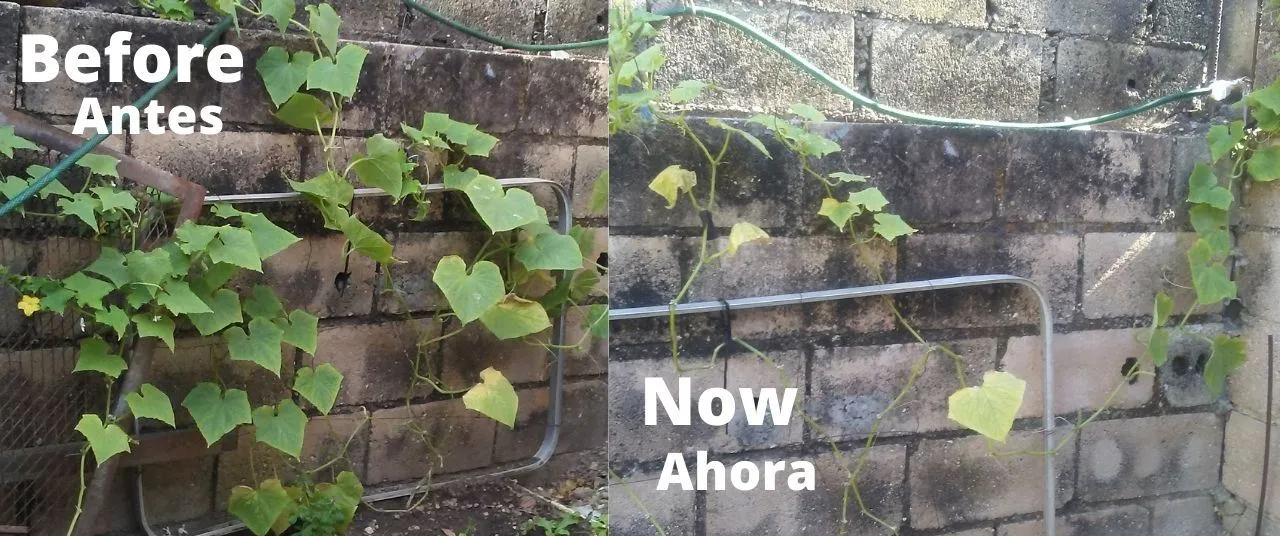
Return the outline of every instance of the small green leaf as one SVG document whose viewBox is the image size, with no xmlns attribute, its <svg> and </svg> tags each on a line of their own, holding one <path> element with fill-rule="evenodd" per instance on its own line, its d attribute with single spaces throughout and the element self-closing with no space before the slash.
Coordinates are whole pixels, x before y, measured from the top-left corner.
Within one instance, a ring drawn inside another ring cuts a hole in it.
<svg viewBox="0 0 1280 536">
<path fill-rule="evenodd" d="M 89 338 L 80 341 L 80 348 L 73 372 L 81 372 L 92 371 L 101 373 L 113 379 L 117 378 L 127 367 L 125 360 L 119 355 L 111 352 L 110 345 L 106 342 L 98 338 Z"/>
<path fill-rule="evenodd" d="M 256 285 L 252 288 L 250 297 L 244 299 L 244 313 L 256 319 L 272 320 L 284 315 L 284 307 L 272 289 L 264 285 Z"/>
<path fill-rule="evenodd" d="M 125 336 L 129 323 L 129 318 L 126 312 L 122 309 L 114 305 L 109 305 L 106 310 L 100 310 L 95 312 L 95 321 L 110 327 L 114 330 L 118 337 L 122 338 Z"/>
<path fill-rule="evenodd" d="M 249 424 L 252 420 L 251 409 L 246 392 L 238 389 L 229 389 L 224 392 L 217 384 L 202 382 L 193 389 L 181 403 L 190 413 L 202 435 L 205 439 L 208 447 L 241 424 Z"/>
<path fill-rule="evenodd" d="M 298 92 L 292 95 L 278 111 L 274 114 L 276 118 L 288 125 L 308 131 L 315 132 L 332 127 L 336 117 L 335 112 L 324 102 L 310 94 Z"/>
<path fill-rule="evenodd" d="M 243 318 L 239 296 L 232 290 L 226 288 L 217 290 L 207 302 L 210 312 L 201 314 L 189 314 L 188 317 L 194 326 L 202 336 L 211 336 L 232 324 L 241 322 Z"/>
<path fill-rule="evenodd" d="M 103 246 L 98 258 L 83 271 L 104 276 L 108 279 L 118 288 L 122 287 L 132 281 L 128 270 L 125 265 L 125 257 L 121 252 L 114 248 Z"/>
<path fill-rule="evenodd" d="M 790 109 L 792 113 L 809 122 L 823 122 L 828 119 L 820 112 L 811 106 L 797 103 L 791 105 Z"/>
<path fill-rule="evenodd" d="M 338 94 L 350 98 L 356 93 L 363 64 L 368 54 L 368 50 L 356 45 L 349 44 L 342 47 L 334 59 L 320 57 L 310 64 L 307 74 L 307 80 L 308 90 L 320 90 Z"/>
<path fill-rule="evenodd" d="M 277 319 L 275 324 L 282 329 L 282 341 L 314 356 L 317 344 L 318 318 L 304 310 L 298 309 L 291 312 L 287 319 Z"/>
<path fill-rule="evenodd" d="M 107 155 L 90 153 L 85 155 L 75 163 L 77 166 L 87 169 L 94 175 L 105 176 L 119 178 L 118 166 L 119 162 L 117 158 Z"/>
<path fill-rule="evenodd" d="M 1230 150 L 1243 140 L 1245 135 L 1244 127 L 1242 121 L 1235 121 L 1229 125 L 1215 125 L 1209 129 L 1207 138 L 1209 142 L 1211 158 L 1213 162 L 1217 162 L 1231 151 Z"/>
<path fill-rule="evenodd" d="M 191 290 L 188 283 L 184 281 L 171 280 L 165 284 L 162 291 L 156 298 L 156 303 L 164 307 L 176 315 L 185 314 L 189 315 L 214 312 L 211 308 Z"/>
<path fill-rule="evenodd" d="M 952 394 L 948 400 L 948 418 L 995 441 L 1004 443 L 1012 426 L 1018 411 L 1022 404 L 1026 383 L 1012 374 L 1000 371 L 987 371 L 984 375 L 982 385 L 964 388 Z"/>
<path fill-rule="evenodd" d="M 393 247 L 383 236 L 367 226 L 357 218 L 352 217 L 347 219 L 342 223 L 341 230 L 351 243 L 353 252 L 359 253 L 380 264 L 390 264 L 396 262 L 393 256 Z"/>
<path fill-rule="evenodd" d="M 172 427 L 176 427 L 172 403 L 166 394 L 148 382 L 142 385 L 138 392 L 129 393 L 126 397 L 126 401 L 133 415 L 137 418 L 149 418 L 161 421 Z"/>
<path fill-rule="evenodd" d="M 1194 204 L 1189 211 L 1190 221 L 1195 231 L 1200 234 L 1206 234 L 1213 231 L 1227 229 L 1229 222 L 1229 213 L 1224 210 L 1216 208 L 1206 204 Z"/>
<path fill-rule="evenodd" d="M 262 271 L 261 260 L 253 234 L 245 229 L 224 225 L 219 228 L 218 238 L 209 244 L 207 252 L 213 262 L 230 264 L 258 272 Z"/>
<path fill-rule="evenodd" d="M 278 108 L 290 100 L 307 80 L 309 67 L 315 62 L 315 55 L 309 51 L 297 51 L 290 57 L 289 52 L 282 47 L 271 46 L 257 62 L 256 69 L 262 79 L 270 97 L 274 105 Z M 314 128 L 314 123 L 309 123 L 306 128 Z"/>
<path fill-rule="evenodd" d="M 674 88 L 669 92 L 668 97 L 669 103 L 677 105 L 687 103 L 697 99 L 708 85 L 707 83 L 695 80 L 683 80 Z"/>
<path fill-rule="evenodd" d="M 113 423 L 104 424 L 98 416 L 87 414 L 82 416 L 75 429 L 86 438 L 94 455 L 95 462 L 100 465 L 119 453 L 130 452 L 129 436 L 120 427 Z"/>
<path fill-rule="evenodd" d="M 918 231 L 909 225 L 898 215 L 885 213 L 879 213 L 875 215 L 875 223 L 873 227 L 874 232 L 888 241 L 892 241 L 898 237 L 912 234 Z"/>
<path fill-rule="evenodd" d="M 1264 182 L 1269 182 L 1280 178 L 1280 145 L 1272 144 L 1254 151 L 1247 164 L 1248 170 L 1251 176 L 1255 181 Z"/>
<path fill-rule="evenodd" d="M 1174 308 L 1174 302 L 1172 298 L 1162 291 L 1157 293 L 1153 310 L 1153 326 L 1159 327 L 1164 325 L 1168 320 Z"/>
<path fill-rule="evenodd" d="M 239 326 L 230 327 L 222 333 L 227 344 L 229 355 L 232 360 L 253 362 L 279 377 L 282 360 L 282 353 L 283 331 L 271 321 L 260 318 L 255 318 L 250 321 L 248 334 Z"/>
<path fill-rule="evenodd" d="M 15 134 L 15 127 L 11 125 L 0 125 L 0 154 L 4 154 L 8 158 L 12 158 L 15 150 L 37 150 L 40 148 L 30 141 Z"/>
<path fill-rule="evenodd" d="M 658 174 L 648 185 L 649 189 L 659 194 L 668 201 L 667 209 L 674 208 L 679 198 L 680 193 L 691 190 L 696 185 L 697 179 L 696 174 L 677 165 L 671 165 Z"/>
<path fill-rule="evenodd" d="M 233 488 L 227 506 L 228 512 L 234 515 L 256 536 L 265 536 L 279 517 L 294 503 L 278 479 L 267 479 L 256 489 L 241 485 Z"/>
<path fill-rule="evenodd" d="M 610 187 L 609 174 L 607 169 L 602 171 L 593 184 L 592 191 L 588 206 L 589 211 L 595 213 L 600 213 L 608 209 Z"/>
<path fill-rule="evenodd" d="M 731 133 L 739 136 L 746 140 L 757 150 L 770 159 L 771 155 L 765 145 L 755 136 L 743 130 L 731 126 L 716 118 L 712 118 L 707 120 L 708 125 L 725 130 Z"/>
<path fill-rule="evenodd" d="M 541 228 L 537 234 L 524 237 L 515 250 L 515 258 L 529 270 L 574 270 L 582 268 L 583 264 L 582 255 L 577 243 L 572 236 L 562 235 L 549 228 Z"/>
<path fill-rule="evenodd" d="M 28 180 L 15 176 L 7 176 L 0 183 L 0 195 L 2 195 L 7 199 L 15 199 L 19 197 L 30 184 Z"/>
<path fill-rule="evenodd" d="M 1156 367 L 1163 366 L 1167 360 L 1170 339 L 1168 330 L 1162 328 L 1153 330 L 1147 343 L 1146 353 L 1149 355 L 1153 363 Z"/>
<path fill-rule="evenodd" d="M 309 15 L 309 28 L 321 41 L 326 47 L 330 54 L 336 53 L 340 27 L 342 19 L 328 3 L 309 5 L 304 8 Z"/>
<path fill-rule="evenodd" d="M 861 213 L 861 209 L 854 203 L 850 202 L 841 202 L 833 198 L 825 198 L 818 213 L 820 215 L 825 216 L 829 219 L 836 225 L 838 229 L 843 230 L 851 218 Z"/>
<path fill-rule="evenodd" d="M 505 293 L 505 284 L 499 269 L 494 263 L 487 261 L 477 262 L 468 275 L 466 263 L 458 256 L 451 255 L 443 258 L 439 261 L 432 277 L 433 282 L 439 287 L 462 324 L 466 324 L 481 317 L 483 313 L 502 300 Z"/>
<path fill-rule="evenodd" d="M 341 372 L 331 364 L 325 363 L 313 369 L 305 367 L 298 370 L 295 379 L 293 389 L 324 414 L 328 414 L 335 404 L 343 378 Z"/>
<path fill-rule="evenodd" d="M 129 212 L 136 212 L 137 206 L 137 201 L 130 192 L 115 190 L 114 188 L 102 187 L 95 187 L 90 189 L 98 198 L 104 212 L 115 210 L 121 210 Z"/>
<path fill-rule="evenodd" d="M 134 250 L 125 255 L 126 266 L 133 281 L 146 284 L 154 287 L 159 286 L 173 275 L 173 263 L 167 250 L 163 249 L 156 249 L 149 251 Z"/>
<path fill-rule="evenodd" d="M 131 318 L 136 325 L 140 337 L 154 337 L 164 341 L 171 351 L 175 349 L 174 338 L 175 323 L 171 318 L 160 315 L 135 314 Z"/>
<path fill-rule="evenodd" d="M 252 238 L 258 252 L 260 259 L 264 260 L 281 252 L 302 239 L 296 236 L 272 222 L 264 215 L 256 213 L 245 213 L 240 217 L 244 228 L 252 234 Z"/>
<path fill-rule="evenodd" d="M 288 181 L 290 185 L 295 191 L 322 199 L 330 200 L 339 206 L 345 207 L 352 201 L 354 194 L 354 187 L 346 180 L 340 177 L 334 171 L 327 171 L 322 174 L 303 182 Z"/>
<path fill-rule="evenodd" d="M 253 409 L 252 416 L 256 440 L 275 448 L 298 459 L 301 453 L 307 420 L 305 413 L 290 399 L 284 399 L 276 408 L 265 406 Z"/>
<path fill-rule="evenodd" d="M 1234 370 L 1240 367 L 1246 361 L 1245 344 L 1242 339 L 1221 333 L 1212 340 L 1212 353 L 1205 366 L 1204 375 L 1204 381 L 1211 394 L 1218 397 L 1223 391 L 1227 376 Z"/>
<path fill-rule="evenodd" d="M 472 387 L 462 398 L 465 407 L 482 414 L 513 429 L 518 409 L 518 397 L 512 385 L 502 373 L 490 367 L 480 372 L 481 382 Z"/>
<path fill-rule="evenodd" d="M 63 287 L 72 292 L 77 303 L 84 307 L 96 310 L 104 309 L 103 299 L 115 288 L 111 284 L 98 279 L 86 276 L 83 272 L 77 272 L 62 281 Z"/>
<path fill-rule="evenodd" d="M 1230 191 L 1223 187 L 1219 186 L 1219 180 L 1208 165 L 1202 163 L 1198 163 L 1189 179 L 1188 202 L 1207 204 L 1221 210 L 1228 210 L 1233 200 Z"/>
<path fill-rule="evenodd" d="M 526 300 L 514 295 L 508 295 L 504 300 L 489 308 L 480 317 L 480 321 L 500 340 L 505 340 L 517 338 L 541 332 L 551 327 L 550 320 L 544 308 L 537 302 Z"/>
<path fill-rule="evenodd" d="M 296 11 L 296 4 L 295 0 L 262 0 L 261 9 L 264 15 L 272 18 L 275 22 L 280 32 L 284 32 L 288 29 L 290 22 Z"/>
<path fill-rule="evenodd" d="M 405 152 L 399 143 L 380 134 L 366 140 L 367 155 L 358 155 L 351 167 L 363 183 L 383 189 L 398 202 L 408 193 L 403 190 L 405 174 L 413 168 L 409 163 Z"/>
<path fill-rule="evenodd" d="M 860 205 L 870 212 L 880 212 L 889 202 L 878 188 L 872 187 L 850 194 L 848 202 Z"/>
<path fill-rule="evenodd" d="M 739 248 L 744 245 L 751 243 L 758 242 L 770 243 L 771 239 L 767 233 L 754 224 L 747 222 L 740 222 L 735 224 L 731 229 L 728 241 L 727 252 L 731 256 L 736 254 Z"/>
<path fill-rule="evenodd" d="M 76 193 L 69 198 L 65 198 L 57 200 L 57 205 L 64 213 L 76 216 L 96 232 L 98 231 L 97 214 L 101 209 L 101 204 L 99 200 L 88 193 Z"/>
<path fill-rule="evenodd" d="M 608 339 L 610 326 L 608 316 L 608 306 L 604 304 L 594 304 L 588 307 L 585 317 L 587 328 L 592 335 L 598 339 Z"/>
</svg>

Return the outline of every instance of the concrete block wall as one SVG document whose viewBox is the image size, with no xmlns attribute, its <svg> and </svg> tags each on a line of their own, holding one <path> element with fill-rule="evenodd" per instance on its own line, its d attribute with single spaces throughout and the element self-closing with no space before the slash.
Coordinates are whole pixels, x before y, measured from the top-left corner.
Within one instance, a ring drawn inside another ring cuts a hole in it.
<svg viewBox="0 0 1280 536">
<path fill-rule="evenodd" d="M 357 202 L 357 210 L 395 246 L 395 256 L 407 262 L 391 269 L 404 304 L 381 291 L 384 275 L 371 262 L 356 256 L 344 267 L 342 238 L 322 228 L 317 213 L 299 206 L 271 205 L 258 207 L 304 239 L 265 264 L 263 273 L 244 276 L 232 283 L 243 291 L 260 282 L 273 286 L 288 308 L 302 308 L 322 318 L 316 357 L 288 354 L 282 379 L 243 363 L 227 364 L 220 373 L 229 386 L 248 388 L 258 404 L 291 396 L 287 383 L 297 366 L 331 362 L 347 376 L 337 406 L 328 418 L 312 412 L 303 461 L 327 461 L 351 436 L 350 465 L 371 486 L 485 467 L 526 458 L 537 449 L 547 412 L 547 353 L 537 346 L 500 342 L 476 329 L 432 348 L 434 369 L 452 387 L 470 386 L 487 365 L 506 370 L 521 396 L 521 413 L 513 431 L 464 409 L 459 401 L 424 391 L 406 393 L 420 332 L 437 333 L 446 327 L 430 324 L 431 313 L 446 306 L 430 281 L 431 268 L 445 255 L 475 253 L 486 232 L 468 213 L 463 198 L 438 196 L 425 223 L 409 222 L 407 209 L 393 209 L 377 199 Z M 418 123 L 425 111 L 445 112 L 501 138 L 492 158 L 471 162 L 496 177 L 536 176 L 556 180 L 574 193 L 575 219 L 596 237 L 598 256 L 606 249 L 606 213 L 590 213 L 585 202 L 607 161 L 605 65 L 597 59 L 508 53 L 462 40 L 408 13 L 400 2 L 335 1 L 347 35 L 370 50 L 360 89 L 348 111 L 339 139 L 348 153 L 363 149 L 363 139 L 377 133 L 400 136 L 400 122 Z M 251 28 L 224 38 L 245 51 L 244 81 L 224 86 L 202 77 L 163 93 L 162 105 L 224 106 L 225 131 L 217 136 L 115 135 L 107 143 L 138 158 L 198 182 L 215 194 L 289 191 L 286 179 L 302 180 L 320 173 L 323 157 L 319 138 L 292 131 L 273 120 L 253 65 L 269 45 L 290 43 L 291 38 Z M 132 9 L 120 2 L 80 2 L 77 10 L 30 7 L 0 1 L 0 100 L 60 125 L 72 124 L 82 98 L 95 95 L 105 106 L 127 103 L 146 89 L 139 83 L 88 87 L 69 83 L 21 84 L 16 75 L 19 34 L 48 33 L 64 44 L 104 45 L 113 30 L 130 30 L 138 42 L 171 46 L 199 41 L 208 27 L 135 16 Z M 146 469 L 146 491 L 153 523 L 176 522 L 208 514 L 225 505 L 230 488 L 290 468 L 277 453 L 254 441 L 251 430 L 243 429 L 237 449 Z M 598 37 L 603 27 L 582 10 L 605 10 L 601 2 L 473 1 L 460 12 L 466 20 L 501 36 L 522 41 Z M 605 344 L 598 342 L 569 354 L 561 453 L 601 450 L 605 440 Z M 20 269 L 34 263 L 44 271 L 73 270 L 92 259 L 95 252 L 84 239 L 34 234 L 5 225 L 0 238 L 15 256 L 0 261 Z M 211 356 L 226 354 L 220 342 L 180 333 L 177 352 L 159 351 L 152 381 L 177 398 L 207 376 Z M 75 354 L 70 327 L 45 320 L 26 321 L 0 314 L 0 333 L 18 333 L 38 324 L 43 350 L 71 364 Z M 102 531 L 134 528 L 129 508 L 121 502 L 98 525 Z M 58 155 L 41 152 L 4 165 L 5 173 L 55 160 Z M 582 310 L 569 313 L 570 339 L 581 337 Z M 412 423 L 428 426 L 431 446 L 407 430 Z M 340 292 L 332 282 L 344 270 L 351 272 L 349 287 Z M 14 311 L 14 295 L 2 293 L 0 307 Z M 38 530 L 65 530 L 65 519 Z M 183 409 L 176 408 L 182 425 L 192 423 Z M 539 199 L 551 200 L 551 192 L 534 190 Z M 115 497 L 128 497 L 123 481 Z"/>
<path fill-rule="evenodd" d="M 778 0 L 772 1 L 708 0 L 697 5 L 725 10 L 770 34 L 849 87 L 883 103 L 914 111 L 960 118 L 1019 121 L 1047 121 L 1100 115 L 1183 89 L 1199 87 L 1210 75 L 1216 55 L 1217 2 L 1210 0 L 1128 0 L 1112 2 L 1096 0 Z M 683 18 L 669 24 L 659 39 L 670 59 L 659 80 L 665 88 L 685 78 L 717 83 L 721 91 L 693 105 L 699 111 L 727 114 L 785 111 L 791 103 L 809 103 L 831 116 L 862 121 L 883 119 L 854 105 L 803 74 L 775 53 L 735 30 L 705 19 Z M 1197 107 L 1186 103 L 1126 121 L 1126 128 L 1149 130 L 1165 128 Z M 652 9 L 670 6 L 672 1 L 650 1 Z"/>
<path fill-rule="evenodd" d="M 1116 131 L 1022 132 L 830 122 L 817 127 L 844 150 L 819 162 L 818 172 L 843 170 L 868 176 L 891 200 L 890 208 L 922 231 L 893 245 L 873 248 L 867 261 L 892 282 L 999 272 L 1029 277 L 1049 294 L 1055 324 L 1055 413 L 1062 428 L 1098 408 L 1119 385 L 1111 410 L 1066 443 L 1056 459 L 1060 534 L 1215 534 L 1219 523 L 1211 493 L 1219 487 L 1226 405 L 1206 392 L 1197 366 L 1207 350 L 1194 338 L 1176 342 L 1169 363 L 1155 371 L 1134 337 L 1150 322 L 1151 301 L 1160 289 L 1175 295 L 1183 311 L 1190 302 L 1184 256 L 1189 227 L 1181 213 L 1183 179 L 1205 149 L 1198 138 Z M 802 395 L 798 403 L 824 428 L 826 436 L 802 426 L 752 427 L 737 421 L 722 427 L 643 424 L 644 377 L 675 378 L 665 319 L 613 322 L 609 392 L 611 464 L 619 476 L 612 489 L 611 520 L 621 536 L 654 534 L 650 516 L 672 534 L 834 534 L 839 525 L 844 479 L 826 440 L 835 440 L 850 461 L 863 442 L 874 419 L 897 393 L 925 349 L 897 324 L 882 300 L 863 299 L 734 313 L 732 331 L 773 356 L 779 370 L 742 351 L 709 358 L 723 338 L 718 314 L 679 317 L 680 349 L 692 380 L 694 396 L 708 387 L 784 387 L 782 373 Z M 959 385 L 951 360 L 935 355 L 899 408 L 886 418 L 862 474 L 861 490 L 871 512 L 911 535 L 1042 535 L 1043 459 L 1036 456 L 992 456 L 986 442 L 947 418 L 947 398 Z M 764 132 L 745 126 L 763 139 L 774 157 L 767 160 L 744 142 L 735 141 L 720 172 L 715 222 L 723 237 L 738 220 L 756 222 L 774 237 L 773 244 L 745 246 L 738 257 L 708 267 L 690 292 L 691 300 L 748 297 L 874 284 L 872 272 L 816 212 L 825 190 L 800 174 L 796 159 Z M 672 129 L 659 128 L 612 139 L 611 296 L 613 308 L 666 304 L 695 262 L 701 225 L 684 200 L 674 212 L 645 185 L 670 163 L 706 173 L 695 148 Z M 902 295 L 894 301 L 930 342 L 946 344 L 964 356 L 965 383 L 975 386 L 987 369 L 1007 370 L 1028 381 L 1025 400 L 1008 443 L 994 446 L 996 452 L 1040 451 L 1043 370 L 1037 308 L 1031 293 L 1011 287 Z M 729 465 L 738 460 L 811 460 L 818 470 L 817 491 L 655 491 L 667 454 L 701 451 Z M 889 534 L 852 507 L 849 534 Z M 1131 359 L 1153 374 L 1121 387 L 1125 362 Z M 1192 323 L 1205 333 L 1216 332 L 1215 314 L 1199 314 Z M 699 119 L 694 131 L 711 137 Z"/>
</svg>

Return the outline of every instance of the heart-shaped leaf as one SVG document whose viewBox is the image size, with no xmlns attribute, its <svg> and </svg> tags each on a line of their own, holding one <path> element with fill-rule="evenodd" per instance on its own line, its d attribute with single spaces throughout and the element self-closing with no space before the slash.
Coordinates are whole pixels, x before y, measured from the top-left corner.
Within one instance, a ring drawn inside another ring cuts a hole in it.
<svg viewBox="0 0 1280 536">
<path fill-rule="evenodd" d="M 875 223 L 873 227 L 874 232 L 886 240 L 891 241 L 899 237 L 909 235 L 918 231 L 910 226 L 899 216 L 895 214 L 881 213 L 875 214 Z"/>
<path fill-rule="evenodd" d="M 163 306 L 176 315 L 181 314 L 193 314 L 212 313 L 210 306 L 197 296 L 190 288 L 188 283 L 184 281 L 171 280 L 166 282 L 161 293 L 157 296 L 156 301 L 159 305 Z"/>
<path fill-rule="evenodd" d="M 984 374 L 982 385 L 964 388 L 952 394 L 948 400 L 948 418 L 995 441 L 1004 442 L 1012 426 L 1017 413 L 1021 406 L 1026 385 L 1024 381 L 1009 373 L 1000 371 L 989 371 Z"/>
<path fill-rule="evenodd" d="M 119 355 L 111 352 L 109 344 L 101 339 L 95 337 L 80 341 L 80 348 L 73 372 L 95 371 L 103 374 L 113 379 L 117 378 L 127 367 L 125 360 Z"/>
<path fill-rule="evenodd" d="M 500 340 L 514 339 L 543 331 L 551 327 L 550 321 L 543 306 L 537 302 L 526 300 L 514 295 L 509 295 L 502 301 L 491 307 L 480 316 L 481 322 Z"/>
<path fill-rule="evenodd" d="M 855 203 L 847 202 L 841 202 L 834 198 L 829 197 L 824 199 L 818 213 L 819 215 L 828 217 L 837 228 L 843 230 L 849 220 L 861 212 L 860 208 Z"/>
<path fill-rule="evenodd" d="M 307 81 L 308 89 L 326 91 L 338 94 L 348 98 L 352 97 L 356 91 L 364 61 L 369 53 L 366 49 L 357 45 L 349 44 L 344 46 L 333 59 L 322 57 L 317 59 L 310 64 L 307 73 Z"/>
<path fill-rule="evenodd" d="M 480 173 L 474 169 L 460 170 L 455 166 L 448 166 L 444 172 L 444 182 L 446 187 L 464 192 L 481 218 L 494 233 L 506 231 L 534 223 L 548 224 L 545 211 L 538 206 L 533 196 L 526 191 L 517 189 L 505 190 L 498 180 Z"/>
<path fill-rule="evenodd" d="M 263 0 L 261 4 L 262 13 L 266 16 L 271 17 L 276 23 L 278 29 L 282 32 L 286 31 L 296 11 L 296 4 L 295 0 Z"/>
<path fill-rule="evenodd" d="M 116 455 L 125 452 L 130 452 L 129 437 L 120 427 L 113 423 L 105 424 L 98 416 L 86 414 L 82 416 L 75 429 L 86 438 L 94 455 L 96 463 L 100 465 Z"/>
<path fill-rule="evenodd" d="M 332 127 L 335 119 L 335 112 L 325 102 L 310 94 L 298 92 L 293 94 L 283 106 L 274 114 L 276 118 L 288 125 L 311 132 L 315 132 Z"/>
<path fill-rule="evenodd" d="M 331 364 L 326 363 L 313 368 L 300 368 L 296 375 L 293 389 L 324 414 L 329 414 L 336 401 L 343 377 L 340 371 Z"/>
<path fill-rule="evenodd" d="M 176 426 L 172 403 L 166 394 L 148 382 L 142 385 L 138 392 L 129 393 L 126 397 L 126 401 L 135 418 L 149 418 L 161 421 L 172 427 Z"/>
<path fill-rule="evenodd" d="M 300 457 L 307 421 L 305 413 L 290 399 L 285 399 L 275 408 L 268 406 L 259 407 L 253 410 L 252 416 L 256 440 L 292 456 L 296 459 Z"/>
<path fill-rule="evenodd" d="M 264 536 L 278 519 L 293 502 L 278 479 L 267 479 L 256 489 L 245 486 L 237 486 L 232 489 L 227 508 L 228 512 L 236 516 L 256 536 Z"/>
<path fill-rule="evenodd" d="M 164 341 L 171 351 L 175 348 L 174 337 L 175 324 L 172 318 L 161 315 L 134 314 L 131 318 L 136 325 L 139 337 L 154 337 Z"/>
<path fill-rule="evenodd" d="M 232 360 L 253 362 L 279 377 L 282 358 L 281 345 L 283 341 L 283 331 L 275 324 L 267 319 L 255 318 L 250 321 L 248 335 L 240 326 L 234 326 L 224 331 L 224 336 L 227 343 L 229 355 Z"/>
<path fill-rule="evenodd" d="M 573 270 L 580 269 L 583 264 L 583 257 L 577 242 L 572 236 L 562 235 L 547 227 L 542 227 L 534 234 L 526 235 L 515 249 L 515 258 L 529 270 Z"/>
<path fill-rule="evenodd" d="M 282 341 L 304 351 L 309 354 L 315 355 L 317 343 L 318 318 L 304 310 L 299 309 L 291 312 L 287 319 L 276 319 L 276 325 L 282 329 Z"/>
<path fill-rule="evenodd" d="M 502 373 L 489 366 L 480 373 L 481 382 L 472 387 L 462 398 L 465 407 L 478 412 L 510 428 L 514 427 L 518 406 L 518 398 L 512 385 Z"/>
<path fill-rule="evenodd" d="M 249 424 L 252 420 L 251 409 L 246 392 L 238 389 L 229 389 L 224 393 L 218 385 L 212 383 L 204 382 L 197 385 L 181 403 L 188 410 L 209 447 L 240 424 Z"/>
<path fill-rule="evenodd" d="M 228 288 L 219 289 L 206 303 L 212 312 L 199 314 L 188 314 L 189 319 L 202 336 L 210 336 L 233 324 L 243 321 L 240 299 L 236 293 Z"/>
<path fill-rule="evenodd" d="M 309 51 L 298 51 L 291 57 L 286 49 L 276 46 L 271 46 L 257 62 L 256 69 L 262 79 L 272 101 L 277 108 L 287 102 L 299 89 L 306 82 L 308 70 L 315 60 L 314 54 Z"/>
<path fill-rule="evenodd" d="M 481 261 L 476 264 L 468 275 L 465 262 L 459 256 L 450 255 L 440 260 L 431 279 L 441 290 L 461 323 L 465 324 L 477 319 L 486 311 L 503 299 L 505 292 L 505 285 L 499 268 L 490 261 Z"/>
</svg>

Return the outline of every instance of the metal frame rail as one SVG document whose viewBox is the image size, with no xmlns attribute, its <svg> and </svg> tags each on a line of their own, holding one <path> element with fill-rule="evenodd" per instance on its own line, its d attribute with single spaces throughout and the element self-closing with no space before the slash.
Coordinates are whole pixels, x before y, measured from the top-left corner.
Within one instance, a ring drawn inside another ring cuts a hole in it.
<svg viewBox="0 0 1280 536">
<path fill-rule="evenodd" d="M 1052 341 L 1053 329 L 1053 318 L 1050 304 L 1044 291 L 1032 281 L 1017 275 L 990 274 L 896 283 L 769 296 L 641 307 L 613 310 L 609 314 L 609 320 L 628 320 L 668 316 L 673 312 L 678 315 L 712 313 L 725 311 L 766 308 L 824 302 L 855 298 L 865 298 L 950 289 L 1009 284 L 1019 285 L 1031 290 L 1036 296 L 1040 307 L 1044 365 L 1043 385 L 1044 413 L 1043 418 L 1045 450 L 1044 531 L 1045 536 L 1055 536 L 1056 478 L 1053 460 L 1055 446 L 1053 436 L 1055 421 L 1053 411 L 1054 390 Z"/>
<path fill-rule="evenodd" d="M 553 324 L 550 342 L 553 350 L 554 360 L 548 384 L 550 398 L 543 440 L 538 450 L 525 462 L 506 464 L 497 470 L 485 472 L 469 472 L 423 486 L 417 483 L 405 484 L 367 494 L 362 500 L 369 503 L 404 497 L 421 492 L 456 484 L 516 476 L 539 469 L 551 460 L 557 448 L 563 411 L 563 381 L 565 368 L 563 344 L 565 333 L 566 308 L 562 309 Z M 557 231 L 566 235 L 570 233 L 573 221 L 571 196 L 564 186 L 554 181 L 538 178 L 498 179 L 503 188 L 547 186 L 555 193 L 558 205 Z M 217 203 L 250 204 L 294 201 L 303 198 L 299 192 L 283 193 L 212 195 L 203 198 L 206 205 Z M 134 504 L 140 525 L 149 536 L 156 536 L 147 519 L 142 483 L 142 471 L 136 473 L 132 488 Z M 245 526 L 236 520 L 209 527 L 194 536 L 224 536 L 244 530 Z M 354 197 L 363 198 L 387 196 L 386 192 L 378 188 L 355 189 Z M 450 190 L 441 184 L 426 184 L 423 189 L 428 193 L 442 193 Z M 556 276 L 557 284 L 565 277 L 572 277 L 571 270 L 558 270 Z"/>
</svg>

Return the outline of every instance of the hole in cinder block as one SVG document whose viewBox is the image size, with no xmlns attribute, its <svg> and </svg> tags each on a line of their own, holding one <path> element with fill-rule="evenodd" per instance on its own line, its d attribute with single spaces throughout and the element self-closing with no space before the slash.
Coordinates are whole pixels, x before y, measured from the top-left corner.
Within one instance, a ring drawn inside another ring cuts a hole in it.
<svg viewBox="0 0 1280 536">
<path fill-rule="evenodd" d="M 1131 78 L 1126 81 L 1127 88 L 1132 90 L 1137 88 L 1137 80 L 1133 78 Z"/>
<path fill-rule="evenodd" d="M 1137 381 L 1137 376 L 1129 376 L 1137 372 L 1138 366 L 1138 359 L 1133 357 L 1128 357 L 1124 362 L 1121 369 L 1121 373 L 1122 377 L 1129 377 L 1128 383 L 1133 386 Z"/>
<path fill-rule="evenodd" d="M 1174 374 L 1180 376 L 1188 374 L 1191 369 L 1189 359 L 1185 356 L 1180 355 L 1173 358 L 1171 364 L 1171 369 Z"/>
<path fill-rule="evenodd" d="M 1195 372 L 1198 374 L 1203 374 L 1205 370 L 1209 356 L 1205 353 L 1201 353 L 1198 357 L 1195 366 Z"/>
<path fill-rule="evenodd" d="M 608 252 L 602 252 L 597 258 L 596 262 L 600 267 L 608 269 Z"/>
</svg>

